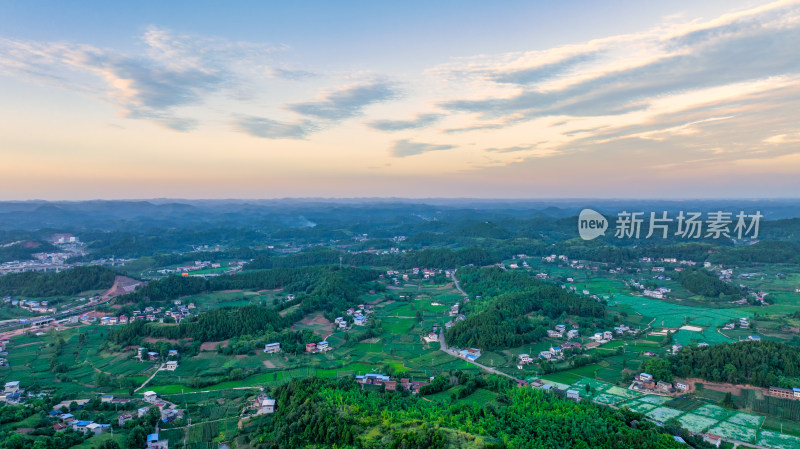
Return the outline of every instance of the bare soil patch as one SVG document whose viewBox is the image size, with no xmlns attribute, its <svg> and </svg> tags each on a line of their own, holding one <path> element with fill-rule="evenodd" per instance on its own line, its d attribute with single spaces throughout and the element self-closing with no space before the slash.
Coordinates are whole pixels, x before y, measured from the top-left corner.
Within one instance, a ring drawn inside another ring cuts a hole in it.
<svg viewBox="0 0 800 449">
<path fill-rule="evenodd" d="M 221 345 L 223 348 L 228 346 L 229 342 L 229 340 L 223 340 L 225 341 L 209 342 L 203 342 L 199 348 L 203 351 L 212 351 L 216 350 L 217 346 L 217 345 Z"/>
<path fill-rule="evenodd" d="M 180 342 L 180 340 L 162 338 L 158 338 L 146 337 L 144 340 L 149 343 L 164 342 L 170 343 L 172 344 L 176 344 Z"/>
<path fill-rule="evenodd" d="M 684 381 L 689 388 L 688 393 L 695 392 L 697 383 L 701 383 L 705 389 L 708 389 L 721 392 L 730 393 L 737 396 L 741 394 L 742 389 L 749 389 L 761 391 L 762 394 L 766 394 L 769 390 L 766 388 L 749 385 L 734 384 L 711 382 L 696 378 L 691 378 Z"/>
</svg>

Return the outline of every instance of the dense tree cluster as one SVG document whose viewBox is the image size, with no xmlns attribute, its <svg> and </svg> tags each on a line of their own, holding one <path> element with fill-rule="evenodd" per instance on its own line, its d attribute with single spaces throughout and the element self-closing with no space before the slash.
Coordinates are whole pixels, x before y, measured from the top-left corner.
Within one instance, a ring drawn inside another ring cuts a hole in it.
<svg viewBox="0 0 800 449">
<path fill-rule="evenodd" d="M 0 296 L 6 295 L 32 297 L 48 297 L 66 295 L 74 295 L 86 291 L 107 289 L 112 286 L 117 272 L 101 266 L 83 266 L 56 273 L 45 273 L 33 272 L 13 273 L 0 277 Z"/>
<path fill-rule="evenodd" d="M 542 339 L 546 334 L 546 328 L 541 319 L 535 319 L 538 315 L 554 319 L 564 314 L 583 317 L 604 317 L 606 305 L 591 298 L 571 293 L 554 285 L 536 280 L 530 273 L 513 271 L 509 272 L 494 267 L 490 268 L 467 267 L 458 271 L 457 275 L 463 288 L 471 295 L 481 296 L 481 300 L 472 300 L 466 305 L 467 315 L 465 320 L 458 322 L 445 333 L 448 344 L 460 347 L 478 347 L 484 349 L 492 349 L 514 347 Z"/>
<path fill-rule="evenodd" d="M 330 448 L 444 448 L 456 443 L 457 434 L 471 434 L 470 438 L 483 440 L 482 446 L 515 449 L 554 447 L 626 449 L 634 447 L 644 449 L 681 448 L 670 435 L 630 410 L 614 410 L 589 402 L 578 403 L 561 399 L 555 395 L 536 390 L 508 387 L 504 392 L 510 402 L 509 406 L 489 407 L 460 403 L 448 407 L 402 392 L 373 392 L 362 390 L 361 386 L 348 379 L 332 380 L 309 378 L 275 387 L 272 394 L 277 400 L 277 412 L 266 417 L 250 441 L 257 448 L 309 447 Z M 628 425 L 638 419 L 637 427 Z"/>
<path fill-rule="evenodd" d="M 691 292 L 711 298 L 718 298 L 722 296 L 732 296 L 741 295 L 741 288 L 736 285 L 722 281 L 712 273 L 702 269 L 688 269 L 681 272 L 678 279 L 680 283 L 683 287 Z"/>
<path fill-rule="evenodd" d="M 199 341 L 218 341 L 236 337 L 252 336 L 244 347 L 248 347 L 247 352 L 263 341 L 259 339 L 254 342 L 252 337 L 258 336 L 280 342 L 286 351 L 308 342 L 310 336 L 286 330 L 310 312 L 320 312 L 332 319 L 358 304 L 360 295 L 375 285 L 369 282 L 378 278 L 376 271 L 344 267 L 309 267 L 296 269 L 278 269 L 247 272 L 235 275 L 214 277 L 208 280 L 201 278 L 171 276 L 152 283 L 120 298 L 124 301 L 150 302 L 153 298 L 163 301 L 210 290 L 245 289 L 273 289 L 282 287 L 298 292 L 295 301 L 285 302 L 273 308 L 257 305 L 221 308 L 202 313 L 177 325 L 147 322 L 139 320 L 113 330 L 108 337 L 109 341 L 123 346 L 140 343 L 142 337 L 162 338 L 171 340 L 188 339 Z M 286 310 L 295 305 L 300 306 Z"/>
<path fill-rule="evenodd" d="M 53 251 L 55 248 L 50 244 L 43 241 L 32 241 L 12 244 L 7 246 L 0 246 L 0 263 L 5 262 L 19 260 L 28 260 L 33 259 L 33 254 Z"/>
<path fill-rule="evenodd" d="M 771 341 L 746 341 L 737 343 L 721 344 L 702 347 L 686 347 L 668 359 L 673 374 L 684 378 L 697 377 L 711 381 L 753 385 L 763 387 L 775 386 L 788 388 L 800 386 L 800 349 L 783 343 Z"/>
</svg>

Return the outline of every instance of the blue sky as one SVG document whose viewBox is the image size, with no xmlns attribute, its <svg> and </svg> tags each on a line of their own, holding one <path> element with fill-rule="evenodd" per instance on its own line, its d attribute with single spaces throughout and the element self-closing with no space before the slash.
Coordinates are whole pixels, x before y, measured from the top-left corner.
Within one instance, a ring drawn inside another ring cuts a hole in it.
<svg viewBox="0 0 800 449">
<path fill-rule="evenodd" d="M 800 7 L 797 2 L 714 1 L 702 2 L 577 2 L 291 2 L 0 2 L 0 150 L 6 163 L 0 166 L 0 198 L 83 199 L 87 198 L 352 196 L 465 197 L 736 197 L 796 196 L 800 171 L 800 51 Z"/>
</svg>

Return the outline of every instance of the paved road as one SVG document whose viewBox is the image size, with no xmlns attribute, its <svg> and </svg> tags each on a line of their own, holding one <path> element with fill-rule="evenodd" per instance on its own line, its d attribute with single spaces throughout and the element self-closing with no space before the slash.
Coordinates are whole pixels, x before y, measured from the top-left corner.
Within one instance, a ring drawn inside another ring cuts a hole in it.
<svg viewBox="0 0 800 449">
<path fill-rule="evenodd" d="M 133 391 L 137 392 L 142 389 L 154 378 L 157 373 L 165 367 L 165 364 L 161 364 L 156 370 L 145 382 Z"/>
<path fill-rule="evenodd" d="M 459 353 L 453 350 L 449 349 L 446 343 L 444 333 L 444 329 L 440 328 L 440 350 L 450 355 L 466 361 L 479 367 L 484 370 L 488 372 L 506 377 L 513 379 L 516 381 L 522 380 L 514 377 L 506 373 L 497 370 L 474 361 L 460 357 Z"/>
<path fill-rule="evenodd" d="M 458 270 L 454 270 L 451 276 L 453 280 L 454 284 L 454 286 L 463 296 L 468 297 L 468 296 L 465 291 L 461 288 L 456 277 L 456 271 Z"/>
</svg>

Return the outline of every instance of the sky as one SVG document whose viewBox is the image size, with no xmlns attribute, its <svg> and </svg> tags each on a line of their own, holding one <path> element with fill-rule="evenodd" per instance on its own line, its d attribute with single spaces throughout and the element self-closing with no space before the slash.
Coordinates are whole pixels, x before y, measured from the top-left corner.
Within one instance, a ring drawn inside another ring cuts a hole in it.
<svg viewBox="0 0 800 449">
<path fill-rule="evenodd" d="M 0 200 L 65 200 L 135 198 L 427 197 L 514 198 L 734 198 L 798 197 L 800 190 L 800 1 L 626 1 L 256 2 L 118 2 L 0 1 Z"/>
</svg>

